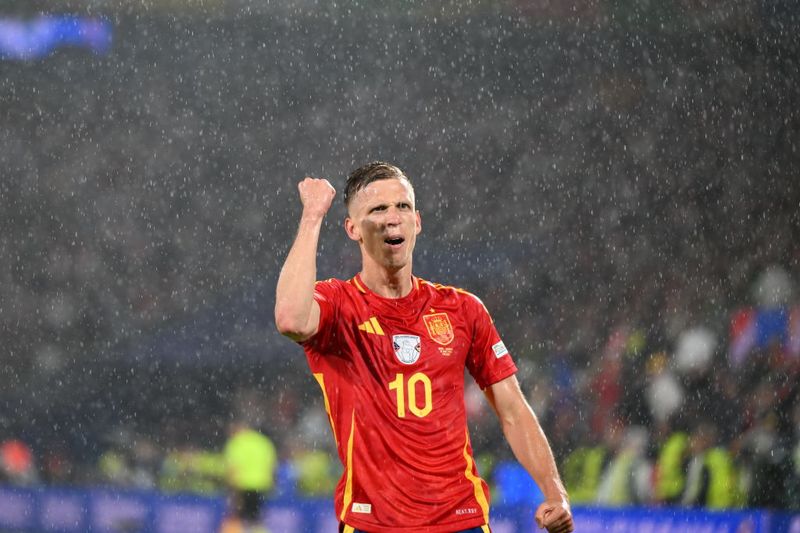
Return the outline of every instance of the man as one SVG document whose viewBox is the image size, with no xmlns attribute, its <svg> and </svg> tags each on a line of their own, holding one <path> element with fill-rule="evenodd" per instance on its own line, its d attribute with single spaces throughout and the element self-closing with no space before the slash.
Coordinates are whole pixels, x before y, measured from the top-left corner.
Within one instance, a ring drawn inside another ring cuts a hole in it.
<svg viewBox="0 0 800 533">
<path fill-rule="evenodd" d="M 227 482 L 231 491 L 232 503 L 232 513 L 223 523 L 220 533 L 268 533 L 261 523 L 261 510 L 264 496 L 273 488 L 275 470 L 277 466 L 277 453 L 274 445 L 269 438 L 240 421 L 233 421 L 229 427 L 230 436 L 225 445 L 224 456 Z"/>
<path fill-rule="evenodd" d="M 344 471 L 335 493 L 335 506 L 342 532 L 425 532 L 489 531 L 489 497 L 487 484 L 478 476 L 469 439 L 464 402 L 464 367 L 470 371 L 494 408 L 515 455 L 541 488 L 546 500 L 536 509 L 536 523 L 552 532 L 573 532 L 571 510 L 548 443 L 534 414 L 521 393 L 515 376 L 516 368 L 480 300 L 465 291 L 426 282 L 412 275 L 412 253 L 422 224 L 411 182 L 398 167 L 378 161 L 355 170 L 348 178 L 344 198 L 348 214 L 344 223 L 346 234 L 360 246 L 362 271 L 348 281 L 332 279 L 315 284 L 317 248 L 322 224 L 336 192 L 327 180 L 306 178 L 298 186 L 303 209 L 299 229 L 277 283 L 275 318 L 279 332 L 302 344 L 312 371 L 321 388 Z"/>
</svg>

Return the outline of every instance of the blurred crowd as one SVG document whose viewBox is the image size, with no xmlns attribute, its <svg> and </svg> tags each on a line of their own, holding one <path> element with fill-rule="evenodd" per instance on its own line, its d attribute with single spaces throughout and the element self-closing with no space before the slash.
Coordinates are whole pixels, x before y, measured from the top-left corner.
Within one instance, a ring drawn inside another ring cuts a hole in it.
<svg viewBox="0 0 800 533">
<path fill-rule="evenodd" d="M 702 318 L 693 320 L 668 342 L 653 339 L 646 331 L 653 326 L 625 320 L 612 330 L 602 351 L 577 368 L 572 360 L 556 371 L 563 377 L 549 376 L 550 389 L 535 377 L 531 382 L 531 400 L 551 431 L 551 439 L 557 443 L 562 471 L 574 502 L 619 505 L 662 503 L 715 508 L 756 507 L 800 509 L 800 405 L 797 380 L 800 369 L 800 310 L 790 278 L 784 268 L 768 267 L 755 282 L 752 303 L 730 310 L 728 326 L 723 332 L 714 331 Z"/>
<path fill-rule="evenodd" d="M 331 178 L 339 187 L 348 171 L 369 159 L 392 159 L 415 183 L 423 224 L 415 268 L 425 279 L 464 287 L 482 297 L 521 368 L 521 380 L 548 433 L 575 502 L 797 507 L 797 299 L 792 287 L 800 270 L 800 173 L 796 133 L 800 128 L 800 80 L 791 25 L 798 15 L 788 3 L 727 2 L 697 18 L 697 3 L 683 2 L 668 24 L 638 26 L 636 13 L 590 1 L 579 26 L 571 15 L 559 24 L 542 1 L 519 11 L 446 19 L 405 14 L 376 15 L 299 10 L 276 17 L 121 15 L 114 19 L 114 46 L 106 56 L 65 48 L 37 62 L 4 62 L 0 90 L 0 204 L 2 268 L 0 429 L 4 478 L 16 483 L 98 483 L 206 492 L 221 488 L 218 458 L 230 418 L 244 418 L 274 439 L 281 461 L 275 491 L 326 494 L 337 476 L 325 414 L 298 349 L 273 332 L 270 317 L 275 279 L 299 214 L 294 184 L 307 173 Z M 499 499 L 513 497 L 499 475 L 510 456 L 478 390 L 467 388 L 476 450 Z M 355 251 L 333 219 L 323 234 L 319 276 L 349 276 L 358 267 Z"/>
<path fill-rule="evenodd" d="M 800 510 L 800 309 L 793 280 L 783 267 L 773 266 L 764 270 L 753 285 L 752 302 L 730 310 L 727 331 L 717 333 L 703 321 L 692 321 L 666 342 L 651 334 L 655 326 L 626 319 L 611 330 L 601 351 L 584 359 L 578 353 L 556 353 L 546 362 L 518 356 L 522 387 L 549 436 L 573 503 L 613 506 L 666 504 L 717 509 L 752 507 Z M 204 438 L 186 438 L 192 432 L 170 427 L 147 435 L 122 426 L 110 430 L 95 464 L 82 466 L 79 473 L 68 457 L 50 453 L 37 456 L 37 449 L 18 439 L 8 439 L 0 445 L 0 479 L 17 484 L 87 484 L 216 495 L 227 489 L 225 418 L 209 422 L 210 434 Z M 231 418 L 266 432 L 277 444 L 279 458 L 269 492 L 272 497 L 329 497 L 341 473 L 320 396 L 298 382 L 277 394 L 254 387 L 240 387 L 228 408 Z M 515 504 L 534 498 L 537 490 L 512 458 L 494 417 L 476 385 L 467 377 L 466 399 L 476 453 L 482 473 L 492 485 L 494 501 Z"/>
</svg>

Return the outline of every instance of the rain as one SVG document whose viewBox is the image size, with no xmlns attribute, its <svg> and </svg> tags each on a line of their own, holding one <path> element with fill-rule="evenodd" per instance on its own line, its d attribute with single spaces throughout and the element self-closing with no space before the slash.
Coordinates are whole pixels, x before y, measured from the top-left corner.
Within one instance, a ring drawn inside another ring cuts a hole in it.
<svg viewBox="0 0 800 533">
<path fill-rule="evenodd" d="M 352 170 L 370 161 L 387 161 L 401 168 L 413 184 L 423 227 L 415 247 L 414 276 L 478 295 L 517 366 L 519 382 L 548 439 L 572 504 L 577 531 L 675 531 L 704 527 L 709 531 L 791 531 L 800 524 L 800 95 L 800 6 L 788 0 L 684 1 L 417 0 L 380 2 L 369 0 L 5 0 L 0 6 L 0 370 L 0 532 L 217 532 L 231 509 L 224 455 L 232 425 L 242 423 L 269 437 L 277 457 L 261 520 L 270 532 L 336 531 L 333 494 L 343 472 L 324 397 L 300 347 L 277 332 L 274 315 L 276 283 L 301 219 L 297 184 L 306 176 L 328 179 L 338 192 L 321 230 L 316 278 L 350 279 L 362 268 L 358 247 L 343 230 L 345 180 Z M 480 386 L 465 372 L 464 399 L 476 468 L 490 489 L 494 532 L 530 531 L 542 493 L 518 463 Z"/>
</svg>

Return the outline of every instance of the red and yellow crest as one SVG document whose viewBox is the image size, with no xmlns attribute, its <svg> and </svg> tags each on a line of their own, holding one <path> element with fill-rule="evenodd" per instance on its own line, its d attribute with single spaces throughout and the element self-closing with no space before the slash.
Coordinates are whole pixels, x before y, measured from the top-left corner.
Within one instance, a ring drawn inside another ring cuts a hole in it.
<svg viewBox="0 0 800 533">
<path fill-rule="evenodd" d="M 434 313 L 436 314 L 424 315 L 423 319 L 430 337 L 437 343 L 441 345 L 446 345 L 452 342 L 454 338 L 454 333 L 452 325 L 447 314 L 445 313 Z"/>
</svg>

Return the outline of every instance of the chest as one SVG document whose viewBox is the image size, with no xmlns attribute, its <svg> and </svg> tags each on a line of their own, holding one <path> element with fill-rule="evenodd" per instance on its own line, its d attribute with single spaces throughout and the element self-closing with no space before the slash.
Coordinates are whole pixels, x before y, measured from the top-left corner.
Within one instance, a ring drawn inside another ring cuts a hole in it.
<svg viewBox="0 0 800 533">
<path fill-rule="evenodd" d="M 383 302 L 360 301 L 349 309 L 351 316 L 344 317 L 343 330 L 354 350 L 351 355 L 360 363 L 373 372 L 388 376 L 398 373 L 422 372 L 430 376 L 450 374 L 457 376 L 462 375 L 466 359 L 469 353 L 472 335 L 472 326 L 458 306 L 434 301 L 423 301 L 413 305 L 395 309 Z"/>
</svg>

